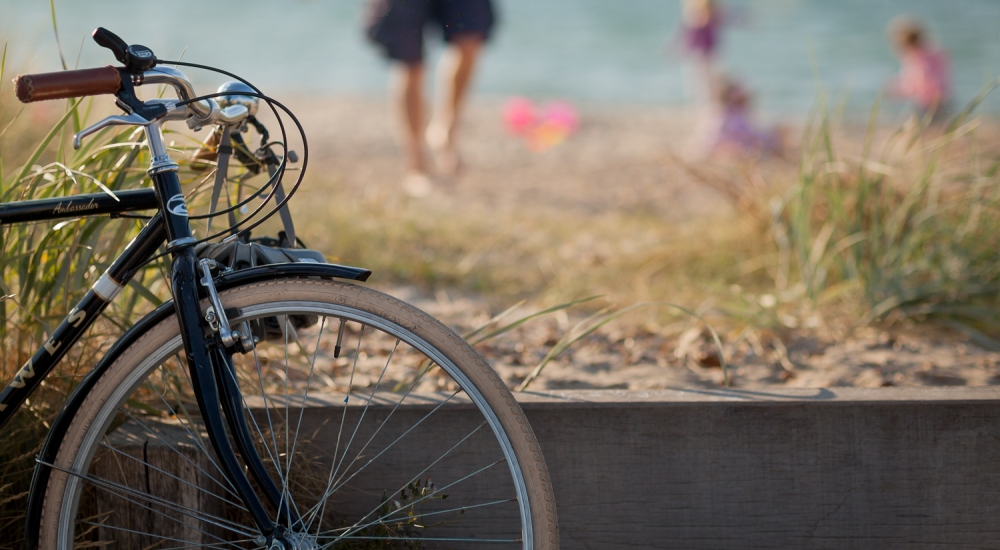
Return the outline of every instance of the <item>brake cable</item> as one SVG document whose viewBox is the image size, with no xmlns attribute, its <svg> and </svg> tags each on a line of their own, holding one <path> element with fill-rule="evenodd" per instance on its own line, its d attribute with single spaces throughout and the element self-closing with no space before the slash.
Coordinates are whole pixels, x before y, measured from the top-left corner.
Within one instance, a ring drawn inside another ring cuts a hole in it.
<svg viewBox="0 0 1000 550">
<path fill-rule="evenodd" d="M 242 92 L 238 95 L 246 95 L 263 99 L 274 114 L 280 130 L 283 142 L 272 142 L 282 146 L 282 159 L 273 177 L 261 187 L 261 191 L 252 195 L 245 200 L 212 214 L 206 215 L 191 216 L 191 219 L 204 219 L 234 211 L 248 204 L 266 188 L 272 186 L 263 202 L 246 217 L 233 226 L 199 240 L 195 244 L 200 244 L 224 235 L 236 228 L 240 228 L 234 235 L 248 233 L 268 220 L 284 206 L 300 186 L 307 168 L 309 154 L 307 137 L 299 120 L 287 107 L 280 102 L 262 93 L 256 86 L 239 76 L 224 70 L 205 65 L 178 61 L 168 61 L 160 60 L 159 64 L 170 64 L 191 67 L 216 72 L 238 80 L 252 89 L 254 93 Z M 294 123 L 302 139 L 303 152 L 301 169 L 293 185 L 288 189 L 286 197 L 275 204 L 273 209 L 254 220 L 274 196 L 276 188 L 275 182 L 280 181 L 284 174 L 288 160 L 287 132 L 282 118 L 277 109 L 284 112 Z M 177 107 L 200 101 L 234 94 L 230 92 L 222 92 L 200 96 L 179 102 Z M 251 221 L 254 221 L 248 227 L 241 227 Z"/>
</svg>

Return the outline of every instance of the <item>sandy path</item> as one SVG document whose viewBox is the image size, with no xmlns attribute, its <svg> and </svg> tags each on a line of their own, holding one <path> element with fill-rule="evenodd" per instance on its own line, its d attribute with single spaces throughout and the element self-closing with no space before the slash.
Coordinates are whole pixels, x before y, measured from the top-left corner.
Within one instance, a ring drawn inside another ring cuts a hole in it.
<svg viewBox="0 0 1000 550">
<path fill-rule="evenodd" d="M 302 120 L 310 138 L 317 184 L 305 188 L 299 201 L 323 201 L 329 192 L 323 185 L 337 185 L 355 199 L 374 196 L 384 201 L 414 201 L 410 206 L 426 209 L 429 215 L 445 215 L 455 209 L 500 218 L 515 212 L 521 216 L 563 216 L 582 224 L 590 217 L 614 212 L 646 215 L 675 223 L 696 218 L 732 215 L 732 206 L 719 194 L 694 179 L 675 161 L 691 132 L 694 118 L 690 113 L 654 108 L 584 108 L 581 130 L 569 142 L 542 154 L 533 153 L 502 130 L 498 103 L 473 103 L 463 130 L 466 170 L 459 181 L 440 185 L 430 196 L 420 199 L 405 198 L 399 188 L 401 169 L 386 105 L 380 100 L 342 98 L 334 100 L 302 97 L 287 102 L 296 113 L 308 113 Z M 780 341 L 765 334 L 725 348 L 734 385 L 741 387 L 791 386 L 980 385 L 1000 383 L 1000 353 L 988 352 L 952 334 L 918 328 L 890 334 L 866 329 L 838 341 L 795 332 L 783 334 Z M 685 325 L 651 326 L 647 323 L 625 321 L 613 324 L 579 343 L 546 368 L 533 386 L 539 388 L 630 388 L 639 389 L 720 385 L 724 376 L 706 332 Z M 523 378 L 576 320 L 557 316 L 541 320 L 479 347 L 513 387 Z M 430 296 L 412 288 L 391 287 L 385 290 L 413 302 L 461 331 L 471 329 L 500 310 L 477 297 L 465 297 L 444 290 Z M 789 171 L 790 163 L 763 168 Z"/>
</svg>

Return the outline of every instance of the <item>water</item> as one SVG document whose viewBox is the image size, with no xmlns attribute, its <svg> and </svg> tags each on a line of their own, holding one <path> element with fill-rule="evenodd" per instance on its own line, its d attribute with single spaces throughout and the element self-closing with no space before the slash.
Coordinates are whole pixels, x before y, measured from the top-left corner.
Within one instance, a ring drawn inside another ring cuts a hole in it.
<svg viewBox="0 0 1000 550">
<path fill-rule="evenodd" d="M 389 67 L 365 40 L 361 28 L 364 3 L 358 0 L 176 0 L 168 2 L 101 0 L 56 0 L 60 38 L 69 64 L 84 67 L 110 63 L 110 55 L 89 41 L 89 31 L 102 24 L 129 40 L 151 46 L 162 59 L 184 54 L 185 60 L 220 66 L 244 76 L 276 95 L 293 91 L 316 93 L 383 94 Z M 957 100 L 964 103 L 1000 72 L 1000 2 L 993 0 L 729 0 L 746 11 L 746 21 L 725 34 L 723 63 L 750 87 L 764 112 L 789 116 L 802 115 L 814 104 L 819 86 L 836 97 L 845 97 L 848 111 L 863 115 L 898 66 L 886 43 L 885 23 L 900 13 L 916 14 L 929 23 L 933 35 L 948 51 L 952 60 Z M 679 2 L 670 0 L 497 0 L 501 23 L 476 80 L 477 93 L 500 97 L 519 95 L 612 104 L 633 103 L 680 105 L 686 100 L 680 59 L 668 46 L 680 20 Z M 44 1 L 0 0 L 0 36 L 9 41 L 11 64 L 38 70 L 59 69 L 48 4 Z M 188 71 L 199 86 L 214 87 L 221 79 Z M 992 94 L 983 109 L 1000 114 L 1000 94 Z"/>
</svg>

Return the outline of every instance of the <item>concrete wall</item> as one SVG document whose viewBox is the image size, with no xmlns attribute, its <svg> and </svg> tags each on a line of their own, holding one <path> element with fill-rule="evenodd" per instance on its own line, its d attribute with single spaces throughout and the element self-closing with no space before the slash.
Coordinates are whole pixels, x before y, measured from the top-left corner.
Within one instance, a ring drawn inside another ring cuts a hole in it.
<svg viewBox="0 0 1000 550">
<path fill-rule="evenodd" d="M 1000 548 L 1000 390 L 991 388 L 893 389 L 846 389 L 744 391 L 734 390 L 557 392 L 519 396 L 543 448 L 555 488 L 563 545 L 565 549 L 668 548 Z"/>
</svg>

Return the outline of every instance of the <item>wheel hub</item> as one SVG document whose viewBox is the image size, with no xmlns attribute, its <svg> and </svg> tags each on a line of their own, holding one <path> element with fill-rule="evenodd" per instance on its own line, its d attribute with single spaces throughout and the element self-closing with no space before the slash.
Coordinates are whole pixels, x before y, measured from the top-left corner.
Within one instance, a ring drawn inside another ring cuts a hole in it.
<svg viewBox="0 0 1000 550">
<path fill-rule="evenodd" d="M 283 534 L 284 544 L 277 539 L 272 543 L 271 550 L 320 550 L 320 546 L 313 535 L 303 532 L 291 532 L 287 531 Z"/>
</svg>

